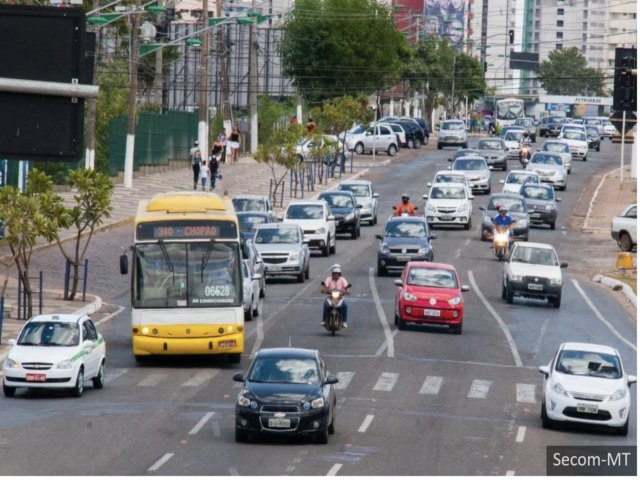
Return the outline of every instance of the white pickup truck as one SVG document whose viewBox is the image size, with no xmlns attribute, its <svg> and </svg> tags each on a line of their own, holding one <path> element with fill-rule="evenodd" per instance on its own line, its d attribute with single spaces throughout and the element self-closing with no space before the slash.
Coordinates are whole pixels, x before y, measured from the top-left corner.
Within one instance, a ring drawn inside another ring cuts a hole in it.
<svg viewBox="0 0 640 480">
<path fill-rule="evenodd" d="M 620 248 L 624 251 L 630 251 L 637 245 L 637 204 L 631 204 L 625 208 L 621 215 L 612 218 L 611 233 L 612 238 L 617 241 Z"/>
</svg>

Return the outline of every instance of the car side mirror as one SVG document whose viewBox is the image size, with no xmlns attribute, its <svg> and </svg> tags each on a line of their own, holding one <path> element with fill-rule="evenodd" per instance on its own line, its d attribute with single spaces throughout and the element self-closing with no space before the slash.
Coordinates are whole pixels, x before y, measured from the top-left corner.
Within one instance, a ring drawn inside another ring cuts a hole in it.
<svg viewBox="0 0 640 480">
<path fill-rule="evenodd" d="M 430 235 L 429 238 L 429 240 L 433 240 L 439 238 L 435 235 Z"/>
<path fill-rule="evenodd" d="M 637 377 L 633 375 L 628 375 L 627 378 L 627 384 L 629 387 L 633 384 L 637 382 Z"/>
<path fill-rule="evenodd" d="M 540 366 L 538 369 L 541 374 L 545 375 L 545 378 L 548 378 L 550 373 L 550 370 L 549 366 Z"/>
<path fill-rule="evenodd" d="M 319 283 L 323 286 L 327 286 L 326 285 L 324 281 L 322 281 Z"/>
<path fill-rule="evenodd" d="M 427 200 L 429 197 L 429 195 L 427 194 L 423 194 L 422 197 L 423 199 Z"/>
<path fill-rule="evenodd" d="M 461 287 L 461 291 L 464 292 L 466 292 L 470 290 L 470 287 L 467 285 L 462 285 Z"/>
<path fill-rule="evenodd" d="M 473 200 L 475 197 L 473 195 L 469 195 L 468 198 L 469 200 Z"/>
<path fill-rule="evenodd" d="M 233 375 L 232 379 L 237 382 L 244 382 L 244 378 L 243 373 L 239 372 Z"/>
<path fill-rule="evenodd" d="M 252 280 L 260 280 L 262 277 L 263 276 L 259 273 L 254 273 L 252 276 Z"/>
<path fill-rule="evenodd" d="M 486 211 L 486 208 L 484 206 L 480 206 L 479 209 L 481 211 Z"/>
<path fill-rule="evenodd" d="M 123 275 L 128 274 L 128 257 L 126 254 L 122 254 L 119 259 L 120 263 L 120 273 Z"/>
<path fill-rule="evenodd" d="M 17 345 L 16 344 L 16 339 L 9 339 L 8 341 L 8 345 L 11 346 Z"/>
<path fill-rule="evenodd" d="M 447 161 L 449 162 L 453 162 L 453 159 L 452 158 L 448 158 Z"/>
<path fill-rule="evenodd" d="M 333 221 L 335 220 L 335 216 L 334 215 L 330 215 L 327 217 L 327 221 Z"/>
<path fill-rule="evenodd" d="M 447 166 L 447 168 L 448 170 L 452 170 L 452 166 Z"/>
<path fill-rule="evenodd" d="M 339 380 L 336 376 L 332 375 L 328 375 L 325 380 L 324 383 L 327 384 L 336 384 L 340 381 Z"/>
<path fill-rule="evenodd" d="M 499 182 L 500 184 L 504 184 L 506 182 L 502 179 L 500 179 Z"/>
<path fill-rule="evenodd" d="M 563 200 L 560 198 L 556 198 L 555 201 L 559 203 Z"/>
<path fill-rule="evenodd" d="M 560 268 L 566 268 L 568 267 L 568 263 L 567 262 L 563 262 L 560 264 Z"/>
<path fill-rule="evenodd" d="M 282 222 L 284 217 L 281 215 L 276 215 L 275 217 L 278 222 Z"/>
<path fill-rule="evenodd" d="M 427 187 L 430 188 L 432 187 L 432 183 L 430 181 L 428 184 L 427 182 Z"/>
<path fill-rule="evenodd" d="M 399 287 L 402 287 L 403 285 L 403 284 L 402 280 L 398 279 L 395 279 L 393 283 L 395 283 L 393 284 Z"/>
<path fill-rule="evenodd" d="M 383 240 L 383 236 L 380 234 L 376 234 L 375 237 L 376 239 Z"/>
<path fill-rule="evenodd" d="M 363 207 L 363 205 L 359 204 L 357 204 L 356 207 L 358 209 L 362 209 Z"/>
<path fill-rule="evenodd" d="M 305 244 L 309 244 L 310 240 L 308 239 L 303 239 L 302 243 Z"/>
<path fill-rule="evenodd" d="M 373 198 L 379 198 L 379 194 L 377 192 L 373 194 L 372 197 Z"/>
</svg>

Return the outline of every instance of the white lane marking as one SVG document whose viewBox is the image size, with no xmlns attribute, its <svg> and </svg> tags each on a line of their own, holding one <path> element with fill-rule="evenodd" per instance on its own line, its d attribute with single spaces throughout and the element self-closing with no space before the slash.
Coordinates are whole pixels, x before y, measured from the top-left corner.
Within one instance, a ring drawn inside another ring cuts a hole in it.
<svg viewBox="0 0 640 480">
<path fill-rule="evenodd" d="M 427 376 L 419 392 L 420 394 L 437 395 L 441 387 L 443 381 L 443 377 L 435 376 Z"/>
<path fill-rule="evenodd" d="M 333 465 L 327 474 L 327 476 L 335 476 L 342 466 L 342 464 L 338 463 L 337 463 Z"/>
<path fill-rule="evenodd" d="M 370 414 L 365 417 L 365 418 L 358 430 L 359 433 L 365 433 L 372 422 L 375 416 Z"/>
<path fill-rule="evenodd" d="M 205 414 L 191 430 L 188 434 L 190 435 L 194 435 L 198 433 L 205 424 L 214 416 L 215 412 L 209 412 Z"/>
<path fill-rule="evenodd" d="M 218 371 L 216 370 L 214 371 L 204 371 L 197 374 L 192 377 L 188 380 L 181 384 L 184 387 L 195 387 L 199 386 L 212 379 L 217 375 Z"/>
<path fill-rule="evenodd" d="M 513 476 L 515 475 L 515 471 L 514 470 L 510 470 L 506 472 L 506 476 Z"/>
<path fill-rule="evenodd" d="M 539 336 L 534 346 L 533 351 L 534 356 L 537 356 L 540 347 L 550 320 L 551 316 L 547 315 L 540 331 L 540 332 Z"/>
<path fill-rule="evenodd" d="M 462 250 L 461 249 L 457 249 L 453 257 L 455 259 L 459 258 L 461 254 Z"/>
<path fill-rule="evenodd" d="M 517 402 L 528 403 L 536 403 L 535 398 L 535 384 L 522 384 L 518 383 L 516 386 L 516 392 Z"/>
<path fill-rule="evenodd" d="M 374 275 L 374 269 L 370 267 L 369 272 L 369 279 L 373 297 L 377 312 L 383 328 L 386 340 L 387 350 L 387 357 L 394 357 L 394 348 L 393 337 L 386 317 L 376 288 L 373 273 Z"/>
<path fill-rule="evenodd" d="M 350 382 L 353 378 L 355 374 L 355 372 L 339 372 L 335 375 L 339 380 L 335 387 L 336 390 L 345 390 L 348 386 Z"/>
<path fill-rule="evenodd" d="M 157 385 L 167 377 L 167 375 L 162 373 L 156 373 L 154 374 L 150 374 L 144 379 L 140 382 L 139 381 L 138 386 L 146 387 L 150 387 L 155 386 Z"/>
<path fill-rule="evenodd" d="M 385 391 L 391 391 L 395 385 L 396 382 L 400 374 L 388 372 L 383 372 L 378 379 L 372 390 Z"/>
<path fill-rule="evenodd" d="M 476 379 L 473 381 L 467 396 L 469 398 L 474 398 L 483 399 L 487 397 L 490 388 L 493 381 Z"/>
<path fill-rule="evenodd" d="M 467 238 L 464 242 L 464 245 L 469 245 L 471 241 L 471 238 Z"/>
<path fill-rule="evenodd" d="M 591 301 L 583 290 L 580 286 L 577 280 L 573 279 L 572 281 L 574 285 L 587 304 L 592 310 L 600 321 L 617 337 L 634 351 L 637 351 L 637 347 L 631 342 L 618 332 L 612 324 L 606 320 L 603 316 Z"/>
<path fill-rule="evenodd" d="M 167 453 L 164 455 L 156 462 L 150 467 L 149 467 L 147 471 L 151 472 L 156 471 L 170 459 L 175 454 L 173 453 Z"/>
<path fill-rule="evenodd" d="M 523 364 L 514 341 L 507 326 L 498 314 L 486 299 L 479 289 L 475 281 L 472 271 L 468 271 L 469 280 L 474 290 L 482 302 L 498 323 L 506 338 L 512 353 L 516 366 L 521 367 L 523 366 Z"/>
<path fill-rule="evenodd" d="M 128 372 L 128 369 L 110 369 L 105 371 L 105 383 L 109 383 L 114 381 L 121 376 L 127 372 Z"/>
<path fill-rule="evenodd" d="M 524 426 L 519 426 L 518 429 L 516 437 L 516 443 L 522 443 L 524 439 L 526 431 L 526 427 Z"/>
<path fill-rule="evenodd" d="M 95 326 L 99 326 L 107 321 L 111 320 L 111 319 L 119 314 L 123 311 L 124 311 L 126 307 L 120 306 L 116 306 L 118 307 L 116 311 L 106 316 L 100 320 L 95 322 Z"/>
</svg>

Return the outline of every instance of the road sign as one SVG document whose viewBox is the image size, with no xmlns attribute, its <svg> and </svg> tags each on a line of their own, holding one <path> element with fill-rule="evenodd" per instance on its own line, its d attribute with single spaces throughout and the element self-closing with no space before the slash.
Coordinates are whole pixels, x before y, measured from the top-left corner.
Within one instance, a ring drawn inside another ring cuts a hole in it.
<svg viewBox="0 0 640 480">
<path fill-rule="evenodd" d="M 623 116 L 622 112 L 613 112 L 610 118 L 611 122 L 622 135 L 622 133 L 626 134 L 627 132 L 635 127 L 637 119 L 635 113 L 631 112 L 626 113 L 625 127 L 625 131 L 622 132 L 623 124 L 622 120 Z"/>
</svg>

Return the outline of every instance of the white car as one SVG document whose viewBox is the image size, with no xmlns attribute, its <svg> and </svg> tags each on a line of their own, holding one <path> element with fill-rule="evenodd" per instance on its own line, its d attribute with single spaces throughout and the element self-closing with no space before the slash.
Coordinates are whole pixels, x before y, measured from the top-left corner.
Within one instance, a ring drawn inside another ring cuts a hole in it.
<svg viewBox="0 0 640 480">
<path fill-rule="evenodd" d="M 520 158 L 520 154 L 522 146 L 522 142 L 524 137 L 524 131 L 518 130 L 510 130 L 506 132 L 504 137 L 504 141 L 507 152 L 508 157 L 517 159 Z"/>
<path fill-rule="evenodd" d="M 425 207 L 425 216 L 430 227 L 434 225 L 463 225 L 465 230 L 470 230 L 472 223 L 472 202 L 473 196 L 469 196 L 467 188 L 464 184 L 458 183 L 436 183 L 431 188 L 429 194 L 424 194 L 422 198 L 426 200 Z"/>
<path fill-rule="evenodd" d="M 560 136 L 561 137 L 564 132 L 569 131 L 577 131 L 585 134 L 586 136 L 586 129 L 581 120 L 580 119 L 579 123 L 571 123 L 563 125 L 561 129 L 559 137 Z"/>
<path fill-rule="evenodd" d="M 445 146 L 462 146 L 462 148 L 468 148 L 467 131 L 464 122 L 460 120 L 447 120 L 442 123 L 438 134 L 437 149 L 441 149 Z"/>
<path fill-rule="evenodd" d="M 637 377 L 626 373 L 617 350 L 609 346 L 586 343 L 568 342 L 561 344 L 548 365 L 539 367 L 539 371 L 544 375 L 542 391 L 541 416 L 543 428 L 551 428 L 557 423 L 575 422 L 615 428 L 618 434 L 626 436 L 628 431 L 631 402 L 630 386 L 637 382 Z"/>
<path fill-rule="evenodd" d="M 491 192 L 491 172 L 484 158 L 478 157 L 470 157 L 465 156 L 456 158 L 451 168 L 451 171 L 460 172 L 467 176 L 470 187 L 474 190 L 481 190 L 488 194 Z"/>
<path fill-rule="evenodd" d="M 608 117 L 598 117 L 601 121 L 603 128 L 604 136 L 606 136 L 610 138 L 617 133 L 617 130 Z"/>
<path fill-rule="evenodd" d="M 567 267 L 567 263 L 560 263 L 554 247 L 548 244 L 531 242 L 514 242 L 508 260 L 504 263 L 503 272 L 502 298 L 511 305 L 515 296 L 546 300 L 556 308 L 560 308 L 563 280 L 561 269 Z"/>
<path fill-rule="evenodd" d="M 336 233 L 335 218 L 325 200 L 295 200 L 290 202 L 285 212 L 283 219 L 284 222 L 297 224 L 301 227 L 304 233 L 304 241 L 308 244 L 309 248 L 319 248 L 325 257 L 336 252 Z"/>
<path fill-rule="evenodd" d="M 373 190 L 373 186 L 371 182 L 367 180 L 351 180 L 339 182 L 338 190 L 351 191 L 359 204 L 363 206 L 360 210 L 361 216 L 361 221 L 368 220 L 371 226 L 377 224 L 378 202 L 379 194 Z"/>
<path fill-rule="evenodd" d="M 598 117 L 586 117 L 582 119 L 582 124 L 586 126 L 595 126 L 597 129 L 600 136 L 600 139 L 603 140 L 604 138 L 604 131 L 603 124 L 602 120 Z"/>
<path fill-rule="evenodd" d="M 97 390 L 103 388 L 105 381 L 105 372 L 106 348 L 104 338 L 99 334 L 89 316 L 69 314 L 36 315 L 25 323 L 17 339 L 11 339 L 7 342 L 11 347 L 3 366 L 3 391 L 5 396 L 14 397 L 17 388 L 46 389 L 68 388 L 77 398 L 83 395 L 85 381 L 90 379 Z"/>
<path fill-rule="evenodd" d="M 567 141 L 560 139 L 546 140 L 540 151 L 545 152 L 549 152 L 556 153 L 561 156 L 566 170 L 568 174 L 571 174 L 572 162 L 573 157 L 569 143 Z"/>
<path fill-rule="evenodd" d="M 243 299 L 244 317 L 245 321 L 251 321 L 253 317 L 259 315 L 260 281 L 262 275 L 254 272 L 248 260 L 243 260 L 242 263 L 243 287 Z"/>
<path fill-rule="evenodd" d="M 390 156 L 395 156 L 398 149 L 398 141 L 395 133 L 388 126 L 382 125 L 375 125 L 360 133 L 349 133 L 346 137 L 346 145 L 347 149 L 352 150 L 359 154 L 366 152 L 372 152 L 375 146 L 376 152 L 381 151 L 385 152 Z"/>
<path fill-rule="evenodd" d="M 562 131 L 559 138 L 565 140 L 569 145 L 573 158 L 581 159 L 586 162 L 588 151 L 588 144 L 586 131 L 585 129 L 585 133 L 578 131 L 569 129 L 571 130 Z"/>
<path fill-rule="evenodd" d="M 301 139 L 296 146 L 296 155 L 299 161 L 312 161 L 314 155 L 318 149 L 331 146 L 335 147 L 336 152 L 340 150 L 341 143 L 336 135 L 321 135 L 320 137 L 314 138 L 310 138 L 306 137 Z"/>
<path fill-rule="evenodd" d="M 541 183 L 549 183 L 563 191 L 567 188 L 567 173 L 562 159 L 558 154 L 549 152 L 535 152 L 530 161 L 527 165 L 526 170 L 537 172 Z"/>
<path fill-rule="evenodd" d="M 502 193 L 510 193 L 519 194 L 521 188 L 524 183 L 540 183 L 539 176 L 534 171 L 528 170 L 511 170 L 505 179 L 498 181 L 505 186 L 503 187 Z"/>
<path fill-rule="evenodd" d="M 268 196 L 262 195 L 243 194 L 235 196 L 232 200 L 233 205 L 236 212 L 252 211 L 269 212 L 273 212 L 273 206 Z"/>
<path fill-rule="evenodd" d="M 427 183 L 427 187 L 431 188 L 434 184 L 441 183 L 460 183 L 464 184 L 468 192 L 468 196 L 472 198 L 472 191 L 467 176 L 463 172 L 457 171 L 445 170 L 441 170 L 437 171 L 432 182 Z"/>
</svg>

